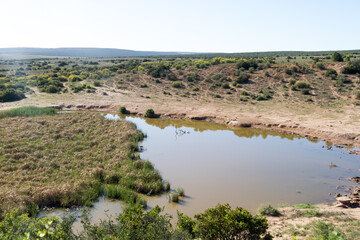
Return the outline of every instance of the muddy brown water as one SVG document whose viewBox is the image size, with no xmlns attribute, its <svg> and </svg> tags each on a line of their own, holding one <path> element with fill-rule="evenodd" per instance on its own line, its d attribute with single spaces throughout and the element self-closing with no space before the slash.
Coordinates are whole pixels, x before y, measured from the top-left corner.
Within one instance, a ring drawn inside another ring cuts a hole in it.
<svg viewBox="0 0 360 240">
<path fill-rule="evenodd" d="M 143 196 L 147 199 L 149 208 L 156 205 L 163 206 L 165 212 L 176 216 L 176 210 L 192 216 L 214 206 L 218 203 L 228 203 L 233 206 L 240 206 L 255 213 L 260 204 L 268 203 L 274 206 L 281 204 L 309 203 L 313 204 L 334 201 L 334 195 L 339 192 L 346 193 L 346 187 L 354 183 L 345 179 L 359 174 L 360 162 L 359 156 L 349 154 L 347 151 L 333 147 L 328 143 L 321 141 L 311 140 L 297 136 L 273 131 L 248 128 L 231 128 L 226 125 L 197 121 L 173 119 L 147 119 L 130 116 L 121 116 L 108 114 L 104 116 L 112 120 L 123 119 L 135 123 L 140 130 L 147 134 L 147 138 L 140 144 L 144 150 L 140 153 L 142 159 L 151 161 L 164 179 L 170 182 L 172 190 L 181 186 L 185 191 L 186 196 L 180 200 L 179 204 L 169 202 L 166 194 L 151 197 Z M 122 207 L 121 201 L 113 201 L 101 198 L 90 212 L 96 223 L 107 215 L 115 215 L 121 211 Z M 49 215 L 59 215 L 60 210 L 56 210 Z"/>
</svg>

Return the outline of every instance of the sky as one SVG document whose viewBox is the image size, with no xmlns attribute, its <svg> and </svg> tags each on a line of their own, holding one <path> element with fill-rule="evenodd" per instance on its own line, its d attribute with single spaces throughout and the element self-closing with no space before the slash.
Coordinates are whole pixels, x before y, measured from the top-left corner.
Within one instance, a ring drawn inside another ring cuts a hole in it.
<svg viewBox="0 0 360 240">
<path fill-rule="evenodd" d="M 210 52 L 246 52 L 299 50 L 303 51 L 360 49 L 360 0 L 195 0 L 40 0 L 0 0 L 0 48 L 13 47 L 41 47 L 45 48 L 68 47 L 92 47 L 155 51 Z"/>
</svg>

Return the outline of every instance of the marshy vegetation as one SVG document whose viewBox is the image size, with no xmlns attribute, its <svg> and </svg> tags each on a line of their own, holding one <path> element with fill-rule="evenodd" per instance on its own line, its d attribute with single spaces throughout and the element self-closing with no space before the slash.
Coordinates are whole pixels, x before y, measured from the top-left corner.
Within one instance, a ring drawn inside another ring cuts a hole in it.
<svg viewBox="0 0 360 240">
<path fill-rule="evenodd" d="M 144 138 L 144 134 L 137 130 L 134 124 L 121 121 L 110 121 L 95 113 L 66 113 L 54 115 L 54 109 L 39 109 L 31 107 L 23 109 L 16 109 L 2 113 L 5 118 L 0 119 L 0 175 L 1 181 L 0 196 L 0 218 L 4 217 L 4 213 L 16 208 L 23 212 L 30 212 L 36 215 L 38 209 L 45 206 L 66 207 L 77 205 L 91 205 L 92 201 L 104 194 L 112 198 L 121 199 L 129 203 L 139 203 L 146 207 L 146 201 L 142 200 L 137 193 L 154 194 L 162 192 L 164 188 L 161 176 L 148 161 L 142 161 L 136 153 L 138 149 L 137 143 Z M 35 116 L 30 118 L 9 116 Z"/>
<path fill-rule="evenodd" d="M 36 116 L 49 115 L 53 115 L 57 113 L 57 110 L 54 108 L 41 108 L 33 106 L 29 106 L 27 107 L 16 108 L 14 109 L 4 111 L 0 111 L 0 120 L 1 118 L 14 117 L 29 117 Z"/>
</svg>

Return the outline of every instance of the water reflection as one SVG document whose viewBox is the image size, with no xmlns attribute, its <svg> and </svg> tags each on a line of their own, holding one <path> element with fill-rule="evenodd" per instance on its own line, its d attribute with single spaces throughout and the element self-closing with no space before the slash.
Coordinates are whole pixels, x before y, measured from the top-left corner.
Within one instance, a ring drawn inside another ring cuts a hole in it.
<svg viewBox="0 0 360 240">
<path fill-rule="evenodd" d="M 357 174 L 358 164 L 358 156 L 351 155 L 339 149 L 333 149 L 329 151 L 324 148 L 328 143 L 312 139 L 311 140 L 294 135 L 266 130 L 247 128 L 232 128 L 226 125 L 193 120 L 167 119 L 152 119 L 129 116 L 106 115 L 112 119 L 124 119 L 133 123 L 149 137 L 143 141 L 144 150 L 141 154 L 141 158 L 150 160 L 166 180 L 170 181 L 173 187 L 183 187 L 188 197 L 179 204 L 169 204 L 166 195 L 154 197 L 148 197 L 148 205 L 153 206 L 158 205 L 165 206 L 165 211 L 176 216 L 176 209 L 192 215 L 220 203 L 229 203 L 234 206 L 241 206 L 254 212 L 261 203 L 270 203 L 274 205 L 281 203 L 316 203 L 332 201 L 335 193 L 341 191 L 337 186 L 351 184 L 346 178 Z M 179 132 L 187 132 L 179 137 Z M 331 164 L 338 167 L 330 168 Z"/>
<path fill-rule="evenodd" d="M 276 136 L 290 140 L 298 139 L 302 138 L 297 135 L 289 134 L 281 132 L 260 129 L 248 128 L 239 128 L 233 127 L 223 124 L 214 123 L 196 120 L 188 120 L 165 118 L 145 118 L 135 117 L 144 120 L 146 124 L 157 127 L 163 130 L 168 127 L 174 127 L 175 129 L 188 128 L 192 128 L 195 132 L 214 131 L 225 130 L 232 131 L 236 136 L 249 138 L 261 136 L 264 140 L 269 136 Z M 119 114 L 119 115 L 110 114 L 106 114 L 105 117 L 109 119 L 114 120 L 119 119 L 133 121 L 131 120 L 135 118 L 128 115 Z M 315 139 L 311 139 L 311 141 L 316 143 L 319 141 Z"/>
</svg>

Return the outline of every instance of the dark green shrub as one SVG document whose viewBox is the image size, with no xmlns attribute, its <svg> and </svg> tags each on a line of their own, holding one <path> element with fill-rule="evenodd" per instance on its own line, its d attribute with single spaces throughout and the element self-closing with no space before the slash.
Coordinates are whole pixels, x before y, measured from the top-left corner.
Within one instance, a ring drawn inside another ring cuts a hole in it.
<svg viewBox="0 0 360 240">
<path fill-rule="evenodd" d="M 310 93 L 310 89 L 301 89 L 301 93 L 304 95 L 309 95 Z"/>
<path fill-rule="evenodd" d="M 173 81 L 177 80 L 177 78 L 175 74 L 171 72 L 166 75 L 166 76 L 168 80 Z"/>
<path fill-rule="evenodd" d="M 242 69 L 249 70 L 251 66 L 253 69 L 257 69 L 258 67 L 258 63 L 256 59 L 240 59 L 237 63 L 237 67 L 238 69 Z"/>
<path fill-rule="evenodd" d="M 244 83 L 248 83 L 250 78 L 250 75 L 244 72 L 240 72 L 238 77 L 237 77 L 234 79 L 235 83 L 241 84 Z"/>
<path fill-rule="evenodd" d="M 196 222 L 194 229 L 196 229 L 196 237 L 204 239 L 271 239 L 271 235 L 267 232 L 268 224 L 266 218 L 253 215 L 247 211 L 239 207 L 232 209 L 229 204 L 221 205 L 220 204 L 213 208 L 206 209 L 204 213 L 195 215 Z"/>
<path fill-rule="evenodd" d="M 9 89 L 1 90 L 0 88 L 0 102 L 6 102 L 17 101 L 22 99 L 26 97 L 25 96 L 21 91 L 10 88 Z"/>
<path fill-rule="evenodd" d="M 291 66 L 290 69 L 291 72 L 294 73 L 298 72 L 298 68 L 295 66 Z"/>
<path fill-rule="evenodd" d="M 185 75 L 184 79 L 188 82 L 196 82 L 200 80 L 200 76 L 196 73 L 192 72 L 189 72 L 189 73 Z"/>
<path fill-rule="evenodd" d="M 360 74 L 360 60 L 357 60 L 353 61 L 348 62 L 348 64 L 341 69 L 341 72 L 345 74 Z"/>
<path fill-rule="evenodd" d="M 119 111 L 119 113 L 124 114 L 128 114 L 131 112 L 127 110 L 126 107 L 120 107 L 118 111 Z"/>
<path fill-rule="evenodd" d="M 294 85 L 296 82 L 296 80 L 292 78 L 289 80 L 289 84 L 291 85 Z"/>
<path fill-rule="evenodd" d="M 147 109 L 145 113 L 144 117 L 151 118 L 155 118 L 156 117 L 155 113 L 153 109 Z"/>
<path fill-rule="evenodd" d="M 325 63 L 319 62 L 317 62 L 316 65 L 316 67 L 320 69 L 321 70 L 325 70 L 326 68 L 324 64 Z"/>
<path fill-rule="evenodd" d="M 222 88 L 226 89 L 230 89 L 230 87 L 228 83 L 223 83 L 222 86 Z"/>
<path fill-rule="evenodd" d="M 289 75 L 292 75 L 294 73 L 290 70 L 292 69 L 286 68 L 285 68 L 284 72 Z"/>
<path fill-rule="evenodd" d="M 281 215 L 281 213 L 275 208 L 270 205 L 263 205 L 265 206 L 261 206 L 259 210 L 259 214 L 262 216 L 274 216 L 276 217 Z"/>
<path fill-rule="evenodd" d="M 327 70 L 324 74 L 324 76 L 329 77 L 333 79 L 337 79 L 336 78 L 338 74 L 337 74 L 336 70 L 332 69 Z"/>
<path fill-rule="evenodd" d="M 142 84 L 141 83 L 140 88 L 147 88 L 149 86 L 146 84 Z"/>
<path fill-rule="evenodd" d="M 244 90 L 240 92 L 240 95 L 247 96 L 250 94 L 246 91 Z"/>
<path fill-rule="evenodd" d="M 199 88 L 197 87 L 195 87 L 191 90 L 195 91 L 199 91 Z"/>
<path fill-rule="evenodd" d="M 332 55 L 331 59 L 336 62 L 343 62 L 343 58 L 341 54 L 337 52 L 334 52 Z"/>
</svg>

